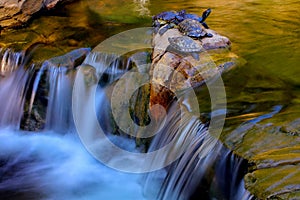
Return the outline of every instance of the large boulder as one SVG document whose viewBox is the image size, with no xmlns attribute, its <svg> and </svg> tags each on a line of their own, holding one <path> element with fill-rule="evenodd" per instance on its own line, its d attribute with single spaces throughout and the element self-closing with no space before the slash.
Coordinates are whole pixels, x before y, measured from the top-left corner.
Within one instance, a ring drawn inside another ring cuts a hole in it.
<svg viewBox="0 0 300 200">
<path fill-rule="evenodd" d="M 59 3 L 64 3 L 72 1 L 73 0 L 0 0 L 0 28 L 15 27 L 20 26 L 26 22 L 35 14 L 40 11 L 44 9 L 49 10 L 53 8 Z"/>
<path fill-rule="evenodd" d="M 212 30 L 208 29 L 206 30 L 214 36 L 210 38 L 204 38 L 200 40 L 195 40 L 193 41 L 203 48 L 203 52 L 199 53 L 200 60 L 194 58 L 190 55 L 186 55 L 170 51 L 168 47 L 170 44 L 168 38 L 184 36 L 178 29 L 174 28 L 175 29 L 170 29 L 162 35 L 158 34 L 154 34 L 152 42 L 153 49 L 152 58 L 152 62 L 150 70 L 151 81 L 150 100 L 150 105 L 151 113 L 158 121 L 162 113 L 160 108 L 155 109 L 154 105 L 158 104 L 163 106 L 167 111 L 177 93 L 179 93 L 190 88 L 195 88 L 200 86 L 211 80 L 222 73 L 243 62 L 238 56 L 230 51 L 231 42 L 227 37 L 223 36 Z"/>
</svg>

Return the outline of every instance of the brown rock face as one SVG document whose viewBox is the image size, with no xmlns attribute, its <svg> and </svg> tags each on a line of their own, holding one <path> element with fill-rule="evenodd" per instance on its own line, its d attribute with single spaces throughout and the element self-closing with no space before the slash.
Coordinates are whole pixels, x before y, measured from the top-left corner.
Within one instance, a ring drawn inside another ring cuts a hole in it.
<svg viewBox="0 0 300 200">
<path fill-rule="evenodd" d="M 59 3 L 64 3 L 72 1 L 73 0 L 0 0 L 0 28 L 14 27 L 19 26 L 23 24 L 29 20 L 34 14 L 43 9 L 47 9 L 48 10 L 53 8 Z"/>
</svg>

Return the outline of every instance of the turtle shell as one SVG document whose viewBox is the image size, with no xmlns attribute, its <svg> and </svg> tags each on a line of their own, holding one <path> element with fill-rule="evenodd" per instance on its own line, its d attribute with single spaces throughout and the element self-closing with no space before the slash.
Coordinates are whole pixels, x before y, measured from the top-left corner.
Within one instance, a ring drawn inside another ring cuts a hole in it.
<svg viewBox="0 0 300 200">
<path fill-rule="evenodd" d="M 185 14 L 185 11 L 183 10 L 178 12 L 172 11 L 166 11 L 158 14 L 152 17 L 152 19 L 153 21 L 158 20 L 168 22 L 173 22 L 178 23 L 184 19 L 184 18 L 181 16 Z"/>
<path fill-rule="evenodd" d="M 206 33 L 205 29 L 202 24 L 197 21 L 193 19 L 184 19 L 178 26 L 180 31 L 185 35 L 192 37 L 199 38 L 207 36 L 207 31 Z"/>
<path fill-rule="evenodd" d="M 160 13 L 152 17 L 154 21 L 155 20 L 160 19 L 162 20 L 169 21 L 173 19 L 176 19 L 174 18 L 178 15 L 173 11 L 166 11 L 161 13 Z"/>
<path fill-rule="evenodd" d="M 170 47 L 171 47 L 176 50 L 182 52 L 186 53 L 201 52 L 202 50 L 201 46 L 194 41 L 194 40 L 187 36 L 183 36 L 179 37 L 176 37 L 168 38 L 169 44 L 170 42 Z"/>
</svg>

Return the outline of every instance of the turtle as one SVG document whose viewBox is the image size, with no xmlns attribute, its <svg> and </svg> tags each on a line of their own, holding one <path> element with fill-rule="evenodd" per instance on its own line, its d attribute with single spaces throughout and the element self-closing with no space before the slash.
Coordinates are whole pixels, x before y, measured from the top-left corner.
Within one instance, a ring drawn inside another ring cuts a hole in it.
<svg viewBox="0 0 300 200">
<path fill-rule="evenodd" d="M 152 17 L 153 23 L 154 28 L 155 26 L 155 33 L 157 33 L 159 28 L 162 26 L 164 26 L 159 32 L 160 35 L 163 35 L 168 29 L 176 27 L 177 25 L 186 19 L 192 19 L 197 21 L 202 24 L 204 28 L 209 28 L 207 24 L 204 22 L 211 12 L 211 9 L 209 8 L 202 13 L 202 17 L 197 16 L 199 15 L 187 13 L 186 10 L 181 10 L 177 12 L 173 11 L 166 11 L 158 14 Z"/>
<path fill-rule="evenodd" d="M 155 28 L 155 32 L 157 32 L 160 27 L 164 25 L 168 26 L 167 29 L 168 29 L 176 25 L 182 21 L 184 20 L 183 15 L 185 14 L 185 10 L 182 10 L 178 12 L 174 11 L 166 11 L 158 14 L 152 17 L 153 24 L 151 25 Z M 161 36 L 163 34 L 162 32 Z"/>
<path fill-rule="evenodd" d="M 210 33 L 206 32 L 205 27 L 199 22 L 195 20 L 191 19 L 186 19 L 184 20 L 178 24 L 178 28 L 183 34 L 193 38 L 201 39 L 205 37 L 212 37 L 214 36 Z"/>
<path fill-rule="evenodd" d="M 211 9 L 209 8 L 202 13 L 202 17 L 197 16 L 199 15 L 187 13 L 186 12 L 182 12 L 183 14 L 183 19 L 192 19 L 197 21 L 202 24 L 204 28 L 208 29 L 209 28 L 207 24 L 205 22 L 206 18 L 210 15 L 211 11 Z"/>
<path fill-rule="evenodd" d="M 173 52 L 184 55 L 190 55 L 195 59 L 199 61 L 200 60 L 199 55 L 199 53 L 203 51 L 203 48 L 198 44 L 191 38 L 187 36 L 181 36 L 177 37 L 172 37 L 168 38 L 168 40 L 170 44 L 167 48 L 167 50 Z"/>
</svg>

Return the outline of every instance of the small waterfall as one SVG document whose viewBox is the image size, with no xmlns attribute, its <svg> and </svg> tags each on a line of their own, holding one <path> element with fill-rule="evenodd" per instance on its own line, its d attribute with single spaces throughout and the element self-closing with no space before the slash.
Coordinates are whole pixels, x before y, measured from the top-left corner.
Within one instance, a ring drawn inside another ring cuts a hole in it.
<svg viewBox="0 0 300 200">
<path fill-rule="evenodd" d="M 77 137 L 73 128 L 72 107 L 72 91 L 76 73 L 81 73 L 80 77 L 82 82 L 81 86 L 87 95 L 79 96 L 80 107 L 74 109 L 82 114 L 80 122 L 83 126 L 84 131 L 91 132 L 95 129 L 94 124 L 88 117 L 91 108 L 96 107 L 98 120 L 111 141 L 121 148 L 127 151 L 141 153 L 132 137 L 127 137 L 112 135 L 117 127 L 112 120 L 109 98 L 111 94 L 111 88 L 120 77 L 134 66 L 136 62 L 143 62 L 132 55 L 127 59 L 119 58 L 115 55 L 91 53 L 87 49 L 46 61 L 40 66 L 32 66 L 26 69 L 24 63 L 24 58 L 17 58 L 17 54 L 8 53 L 2 56 L 0 86 L 0 126 L 13 126 L 15 130 L 1 127 L 0 142 L 0 199 L 7 199 L 100 199 L 144 199 L 144 195 L 150 199 L 218 199 L 249 200 L 253 198 L 244 188 L 243 179 L 247 163 L 228 150 L 215 138 L 209 134 L 207 126 L 200 121 L 198 117 L 189 112 L 189 105 L 185 105 L 186 109 L 179 109 L 184 102 L 188 102 L 188 95 L 178 97 L 177 101 L 169 110 L 166 120 L 158 133 L 152 140 L 148 153 L 152 152 L 163 147 L 173 141 L 173 146 L 166 154 L 157 156 L 152 162 L 164 163 L 166 167 L 157 171 L 148 173 L 144 183 L 144 194 L 141 193 L 141 186 L 138 181 L 140 176 L 118 172 L 103 165 L 98 162 L 88 154 Z M 37 133 L 44 129 L 43 134 L 31 134 L 25 131 L 16 130 L 20 127 L 22 117 L 26 120 L 33 121 L 32 117 L 44 124 Z M 121 162 L 119 155 L 109 151 L 103 146 L 101 151 L 110 163 Z M 79 70 L 75 69 L 75 60 L 83 55 L 87 55 Z M 95 96 L 89 95 L 88 91 L 91 85 L 97 88 Z M 134 157 L 125 157 L 131 163 L 135 163 Z M 94 135 L 89 135 L 92 140 L 99 141 Z M 64 62 L 70 55 L 72 59 Z M 96 105 L 91 104 L 93 97 Z"/>
<path fill-rule="evenodd" d="M 72 121 L 71 109 L 72 93 L 72 77 L 71 79 L 72 74 L 67 75 L 67 68 L 54 66 L 48 67 L 49 85 L 49 93 L 47 110 L 46 121 L 46 129 L 50 130 L 61 131 L 66 131 L 70 129 Z"/>
<path fill-rule="evenodd" d="M 46 61 L 38 68 L 34 78 L 28 104 L 28 109 L 26 119 L 27 124 L 26 130 L 35 130 L 34 128 L 40 129 L 54 130 L 58 132 L 67 132 L 73 125 L 72 113 L 71 112 L 72 90 L 75 72 L 74 68 L 81 64 L 78 60 L 83 60 L 90 50 L 89 48 L 82 48 L 70 52 L 62 56 L 52 58 Z M 32 122 L 36 120 L 36 124 Z"/>
<path fill-rule="evenodd" d="M 40 130 L 45 128 L 49 130 L 66 131 L 72 126 L 71 109 L 71 102 L 72 86 L 75 72 L 73 68 L 80 64 L 85 56 L 90 50 L 89 48 L 81 48 L 73 51 L 63 56 L 55 57 L 44 62 L 40 68 L 39 65 L 33 65 L 30 67 L 25 66 L 25 57 L 23 52 L 17 53 L 7 50 L 2 54 L 2 59 L 0 64 L 1 68 L 0 86 L 0 99 L 2 103 L 0 106 L 1 111 L 0 116 L 0 126 L 12 126 L 17 129 L 22 128 L 26 130 Z"/>
<path fill-rule="evenodd" d="M 215 173 L 212 184 L 213 190 L 219 192 L 220 196 L 216 195 L 215 198 L 217 199 L 221 198 L 221 199 L 244 200 L 248 200 L 252 199 L 252 195 L 244 188 L 244 183 L 243 178 L 247 171 L 247 162 L 243 159 L 239 157 L 224 147 L 222 147 L 221 155 L 220 153 L 219 158 L 215 164 Z"/>
<path fill-rule="evenodd" d="M 0 80 L 0 99 L 1 103 L 0 108 L 1 112 L 0 113 L 0 126 L 10 126 L 15 128 L 19 128 L 21 120 L 23 113 L 23 109 L 25 101 L 25 96 L 27 92 L 30 81 L 32 76 L 32 72 L 33 66 L 28 69 L 25 69 L 24 57 L 23 53 L 15 53 L 10 50 L 6 50 L 2 55 L 2 59 L 0 62 L 1 69 L 0 70 L 1 75 Z"/>
<path fill-rule="evenodd" d="M 24 59 L 24 52 L 15 52 L 9 49 L 8 50 L 4 50 L 0 49 L 0 76 L 4 76 L 8 75 L 15 70 L 23 63 Z"/>
<path fill-rule="evenodd" d="M 87 57 L 83 63 L 83 65 L 88 65 L 94 67 L 96 71 L 97 76 L 101 76 L 99 78 L 99 83 L 102 87 L 110 84 L 121 77 L 125 72 L 129 70 L 132 63 L 131 62 L 130 58 L 128 59 L 121 58 L 117 55 L 111 54 L 92 52 Z"/>
<path fill-rule="evenodd" d="M 171 108 L 168 114 L 164 125 L 152 141 L 148 152 L 152 152 L 163 147 L 172 141 L 176 141 L 172 149 L 164 155 L 158 155 L 152 162 L 165 162 L 167 167 L 154 172 L 150 172 L 144 180 L 144 195 L 149 199 L 216 199 L 249 200 L 253 197 L 245 190 L 243 182 L 243 176 L 247 168 L 247 164 L 244 160 L 237 157 L 230 151 L 223 146 L 218 140 L 209 134 L 208 127 L 199 120 L 199 118 L 190 113 L 190 105 L 185 105 L 187 109 L 178 109 L 184 102 L 188 102 L 189 95 L 182 95 Z M 90 145 L 100 146 L 104 144 L 101 137 L 95 133 L 97 121 L 92 121 L 89 117 L 93 109 L 93 97 L 89 94 L 88 83 L 84 80 L 89 77 L 103 75 L 107 78 L 100 78 L 101 90 L 98 85 L 96 97 L 97 110 L 101 116 L 98 116 L 102 129 L 106 124 L 106 131 L 111 127 L 111 116 L 107 115 L 112 111 L 106 109 L 110 107 L 107 90 L 104 88 L 109 88 L 111 83 L 120 78 L 123 73 L 130 69 L 128 62 L 124 68 L 124 62 L 116 61 L 115 55 L 97 54 L 90 54 L 84 62 L 81 68 L 81 82 L 87 85 L 79 85 L 86 88 L 79 89 L 88 93 L 80 95 L 81 100 L 78 100 L 80 107 L 76 108 L 83 115 L 80 117 L 81 131 L 92 134 L 84 136 Z M 133 142 L 121 136 L 114 140 L 111 134 L 107 137 L 120 147 L 129 151 L 134 151 L 135 147 Z M 118 162 L 114 158 L 122 160 L 121 156 L 115 152 L 111 152 L 108 157 L 103 158 L 106 162 L 111 163 Z M 170 165 L 167 164 L 174 158 L 179 155 L 181 150 L 184 153 L 174 162 Z M 97 152 L 105 150 L 107 146 L 97 149 Z"/>
<path fill-rule="evenodd" d="M 223 146 L 221 142 L 209 134 L 207 126 L 202 123 L 198 118 L 194 117 L 187 113 L 183 113 L 179 114 L 178 106 L 172 106 L 170 113 L 173 113 L 167 122 L 162 132 L 155 137 L 151 144 L 150 151 L 160 148 L 169 143 L 172 139 L 177 138 L 178 142 L 177 146 L 181 145 L 186 146 L 185 150 L 178 160 L 165 168 L 156 172 L 149 173 L 146 177 L 144 193 L 151 199 L 160 199 L 164 200 L 173 199 L 183 200 L 188 199 L 217 199 L 240 200 L 249 200 L 253 198 L 250 194 L 244 187 L 243 177 L 247 169 L 247 163 L 244 159 L 239 158 L 229 150 Z M 164 157 L 157 157 L 157 160 L 168 159 L 168 156 Z M 177 126 L 181 120 L 181 128 Z M 157 186 L 154 190 L 153 187 L 154 182 Z M 185 102 L 179 99 L 178 102 Z M 154 160 L 153 162 L 158 162 Z"/>
<path fill-rule="evenodd" d="M 70 68 L 63 65 L 47 61 L 35 69 L 27 70 L 20 66 L 8 76 L 0 80 L 0 92 L 4 94 L 0 96 L 3 100 L 2 102 L 7 102 L 18 108 L 19 113 L 14 112 L 13 107 L 1 106 L 1 119 L 6 120 L 8 125 L 12 123 L 9 119 L 8 111 L 14 117 L 18 116 L 19 121 L 23 113 L 45 112 L 44 115 L 46 130 L 37 130 L 33 133 L 16 129 L 6 128 L 1 127 L 0 132 L 0 199 L 52 199 L 63 200 L 68 199 L 77 200 L 87 199 L 91 200 L 106 199 L 137 199 L 144 200 L 141 190 L 141 186 L 138 181 L 141 175 L 136 175 L 124 173 L 108 168 L 93 158 L 84 148 L 75 131 L 70 125 L 72 118 L 70 114 L 72 102 L 71 101 L 71 95 L 76 69 Z M 135 149 L 134 141 L 124 138 L 117 139 L 117 142 L 123 143 L 123 147 Z M 95 83 L 92 71 L 86 70 L 84 75 L 86 84 Z M 99 95 L 97 97 L 100 101 L 105 94 L 100 86 Z M 21 102 L 27 106 L 16 105 L 17 100 Z M 87 119 L 86 124 L 88 128 L 91 124 L 91 122 Z M 16 101 L 3 101 L 9 97 Z M 87 102 L 83 102 L 83 108 L 85 108 Z M 44 112 L 41 107 L 45 107 Z M 111 151 L 107 154 L 111 156 Z M 29 119 L 30 115 L 25 116 Z"/>
</svg>

